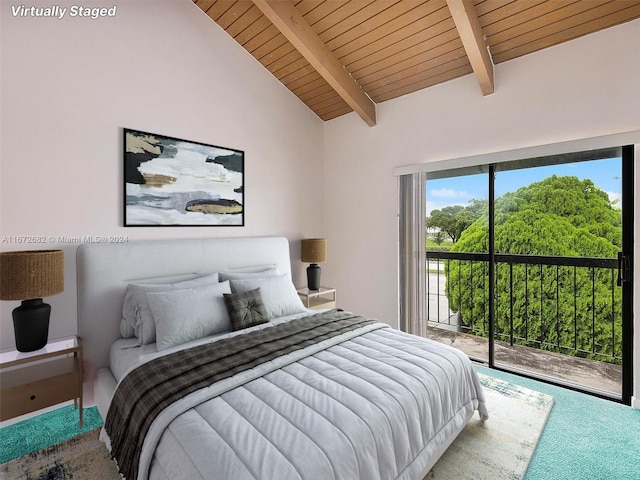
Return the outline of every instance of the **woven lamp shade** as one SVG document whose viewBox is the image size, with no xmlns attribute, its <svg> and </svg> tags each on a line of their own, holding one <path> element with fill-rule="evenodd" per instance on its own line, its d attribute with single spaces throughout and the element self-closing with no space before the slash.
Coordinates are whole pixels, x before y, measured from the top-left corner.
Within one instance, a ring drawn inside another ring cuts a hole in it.
<svg viewBox="0 0 640 480">
<path fill-rule="evenodd" d="M 303 239 L 301 242 L 301 261 L 305 263 L 318 263 L 326 261 L 326 239 L 322 238 L 318 238 L 316 239 Z"/>
<path fill-rule="evenodd" d="M 23 300 L 41 298 L 61 293 L 64 289 L 64 252 L 60 250 L 35 250 L 33 251 L 26 251 L 4 252 L 0 253 L 0 300 Z"/>
</svg>

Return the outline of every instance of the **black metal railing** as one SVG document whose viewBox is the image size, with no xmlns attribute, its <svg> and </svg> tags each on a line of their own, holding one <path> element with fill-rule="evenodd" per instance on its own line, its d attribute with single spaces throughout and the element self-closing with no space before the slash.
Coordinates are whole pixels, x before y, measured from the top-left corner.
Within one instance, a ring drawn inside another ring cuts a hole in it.
<svg viewBox="0 0 640 480">
<path fill-rule="evenodd" d="M 427 313 L 429 325 L 443 327 L 483 337 L 489 336 L 488 306 L 490 293 L 494 296 L 494 339 L 514 345 L 522 345 L 569 355 L 620 364 L 622 355 L 622 331 L 621 292 L 617 285 L 618 259 L 500 254 L 495 254 L 495 284 L 493 289 L 489 289 L 489 255 L 485 253 L 432 252 L 426 254 L 427 282 Z"/>
</svg>

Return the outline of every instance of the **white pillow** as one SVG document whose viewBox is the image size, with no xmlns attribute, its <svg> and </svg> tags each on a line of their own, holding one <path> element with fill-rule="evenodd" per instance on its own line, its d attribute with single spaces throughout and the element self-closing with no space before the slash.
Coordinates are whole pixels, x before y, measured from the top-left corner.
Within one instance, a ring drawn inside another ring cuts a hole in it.
<svg viewBox="0 0 640 480">
<path fill-rule="evenodd" d="M 154 318 L 156 331 L 156 347 L 158 351 L 193 340 L 222 332 L 231 331 L 232 327 L 224 300 L 223 293 L 231 294 L 229 281 L 195 288 L 158 292 L 147 292 L 149 306 Z"/>
<path fill-rule="evenodd" d="M 131 326 L 125 318 L 122 318 L 120 322 L 120 329 L 121 337 L 123 338 L 127 338 L 134 337 L 135 335 L 135 331 L 134 327 Z"/>
<path fill-rule="evenodd" d="M 302 312 L 306 310 L 288 274 L 278 276 L 259 278 L 253 278 L 237 280 L 231 280 L 231 289 L 234 293 L 239 292 L 243 292 L 260 288 L 261 295 L 268 315 L 270 319 Z"/>
<path fill-rule="evenodd" d="M 224 271 L 219 273 L 220 281 L 230 280 L 251 279 L 269 277 L 281 275 L 276 266 L 264 269 L 255 271 Z"/>
<path fill-rule="evenodd" d="M 151 292 L 169 291 L 179 289 L 195 288 L 200 286 L 216 284 L 219 282 L 218 273 L 208 275 L 185 281 L 167 284 L 132 284 L 128 285 L 123 304 L 123 320 L 128 326 L 123 328 L 123 322 L 121 322 L 121 334 L 124 333 L 130 334 L 132 329 L 136 337 L 138 337 L 140 345 L 152 343 L 156 341 L 155 323 L 148 304 L 146 293 Z"/>
</svg>

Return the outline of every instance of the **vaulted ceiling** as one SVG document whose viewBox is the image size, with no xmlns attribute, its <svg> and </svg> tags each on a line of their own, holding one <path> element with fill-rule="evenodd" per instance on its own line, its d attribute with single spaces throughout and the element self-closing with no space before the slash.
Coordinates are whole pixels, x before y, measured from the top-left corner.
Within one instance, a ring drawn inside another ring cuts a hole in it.
<svg viewBox="0 0 640 480">
<path fill-rule="evenodd" d="M 494 65 L 613 26 L 640 18 L 640 0 L 298 0 L 193 0 L 211 19 L 217 23 L 323 120 L 330 120 L 355 110 L 369 126 L 376 123 L 375 104 L 472 73 L 478 80 L 478 94 L 489 95 L 495 92 Z"/>
</svg>

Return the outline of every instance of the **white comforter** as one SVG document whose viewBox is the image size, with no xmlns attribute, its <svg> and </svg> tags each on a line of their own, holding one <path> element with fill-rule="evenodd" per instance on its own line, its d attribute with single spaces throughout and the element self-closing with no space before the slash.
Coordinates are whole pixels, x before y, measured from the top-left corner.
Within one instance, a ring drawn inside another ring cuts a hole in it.
<svg viewBox="0 0 640 480">
<path fill-rule="evenodd" d="M 468 358 L 461 352 L 448 346 L 394 330 L 382 324 L 374 324 L 347 333 L 277 359 L 192 394 L 168 408 L 153 424 L 145 441 L 138 473 L 138 479 L 311 480 L 332 480 L 422 479 L 443 447 L 477 409 L 484 419 L 487 415 L 482 388 Z"/>
</svg>

